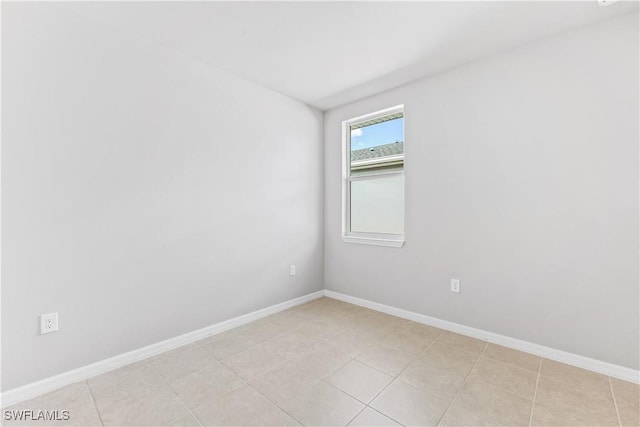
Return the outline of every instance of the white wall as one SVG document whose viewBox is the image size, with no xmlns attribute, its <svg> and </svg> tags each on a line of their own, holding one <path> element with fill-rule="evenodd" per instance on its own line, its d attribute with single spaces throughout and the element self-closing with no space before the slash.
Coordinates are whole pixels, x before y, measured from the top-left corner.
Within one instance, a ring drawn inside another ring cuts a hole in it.
<svg viewBox="0 0 640 427">
<path fill-rule="evenodd" d="M 638 18 L 635 14 L 554 37 L 326 112 L 325 117 L 325 285 L 328 289 L 629 367 L 639 369 L 639 337 L 638 206 L 639 184 Z M 343 243 L 341 239 L 341 121 L 399 104 L 405 104 L 406 245 L 401 249 Z M 449 278 L 461 278 L 462 294 L 449 293 Z"/>
<path fill-rule="evenodd" d="M 323 281 L 321 113 L 295 101 L 169 51 L 119 36 L 119 32 L 79 17 L 53 4 L 3 3 L 2 7 L 2 268 L 2 390 L 6 390 L 321 289 Z M 60 332 L 39 336 L 39 314 L 59 311 Z M 297 277 L 288 277 L 288 265 L 297 263 Z"/>
</svg>

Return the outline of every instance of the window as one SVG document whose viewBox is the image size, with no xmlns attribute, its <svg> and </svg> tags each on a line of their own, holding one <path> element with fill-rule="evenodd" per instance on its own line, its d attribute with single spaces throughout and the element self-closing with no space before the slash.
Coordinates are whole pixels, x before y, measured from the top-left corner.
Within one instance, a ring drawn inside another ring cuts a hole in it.
<svg viewBox="0 0 640 427">
<path fill-rule="evenodd" d="M 398 106 L 343 122 L 343 143 L 344 147 L 343 176 L 343 241 L 348 242 L 400 247 L 404 242 L 404 117 L 403 106 Z"/>
</svg>

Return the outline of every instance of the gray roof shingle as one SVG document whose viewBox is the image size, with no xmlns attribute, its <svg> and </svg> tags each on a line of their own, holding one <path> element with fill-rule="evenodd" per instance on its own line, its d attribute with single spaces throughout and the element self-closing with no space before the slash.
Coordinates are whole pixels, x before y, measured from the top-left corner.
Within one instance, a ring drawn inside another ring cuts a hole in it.
<svg viewBox="0 0 640 427">
<path fill-rule="evenodd" d="M 398 142 L 382 145 L 370 148 L 355 150 L 351 151 L 351 162 L 359 161 L 390 156 L 403 155 L 403 141 L 398 141 Z"/>
</svg>

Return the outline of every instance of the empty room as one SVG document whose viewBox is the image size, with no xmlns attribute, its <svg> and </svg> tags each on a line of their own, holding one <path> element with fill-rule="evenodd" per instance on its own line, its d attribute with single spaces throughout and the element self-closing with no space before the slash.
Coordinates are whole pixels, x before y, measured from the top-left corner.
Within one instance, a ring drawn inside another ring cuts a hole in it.
<svg viewBox="0 0 640 427">
<path fill-rule="evenodd" d="M 640 3 L 636 0 L 569 1 L 3 1 L 1 5 L 1 425 L 12 426 L 640 426 Z"/>
</svg>

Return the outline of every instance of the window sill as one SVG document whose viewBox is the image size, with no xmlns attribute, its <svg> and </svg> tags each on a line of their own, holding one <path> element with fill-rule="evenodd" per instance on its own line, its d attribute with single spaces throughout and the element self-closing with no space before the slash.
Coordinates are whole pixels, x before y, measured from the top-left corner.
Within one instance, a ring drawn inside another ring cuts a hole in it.
<svg viewBox="0 0 640 427">
<path fill-rule="evenodd" d="M 404 237 L 400 239 L 392 239 L 378 238 L 364 237 L 342 236 L 342 240 L 346 243 L 355 243 L 360 244 L 381 246 L 392 247 L 402 247 L 404 244 Z"/>
</svg>

